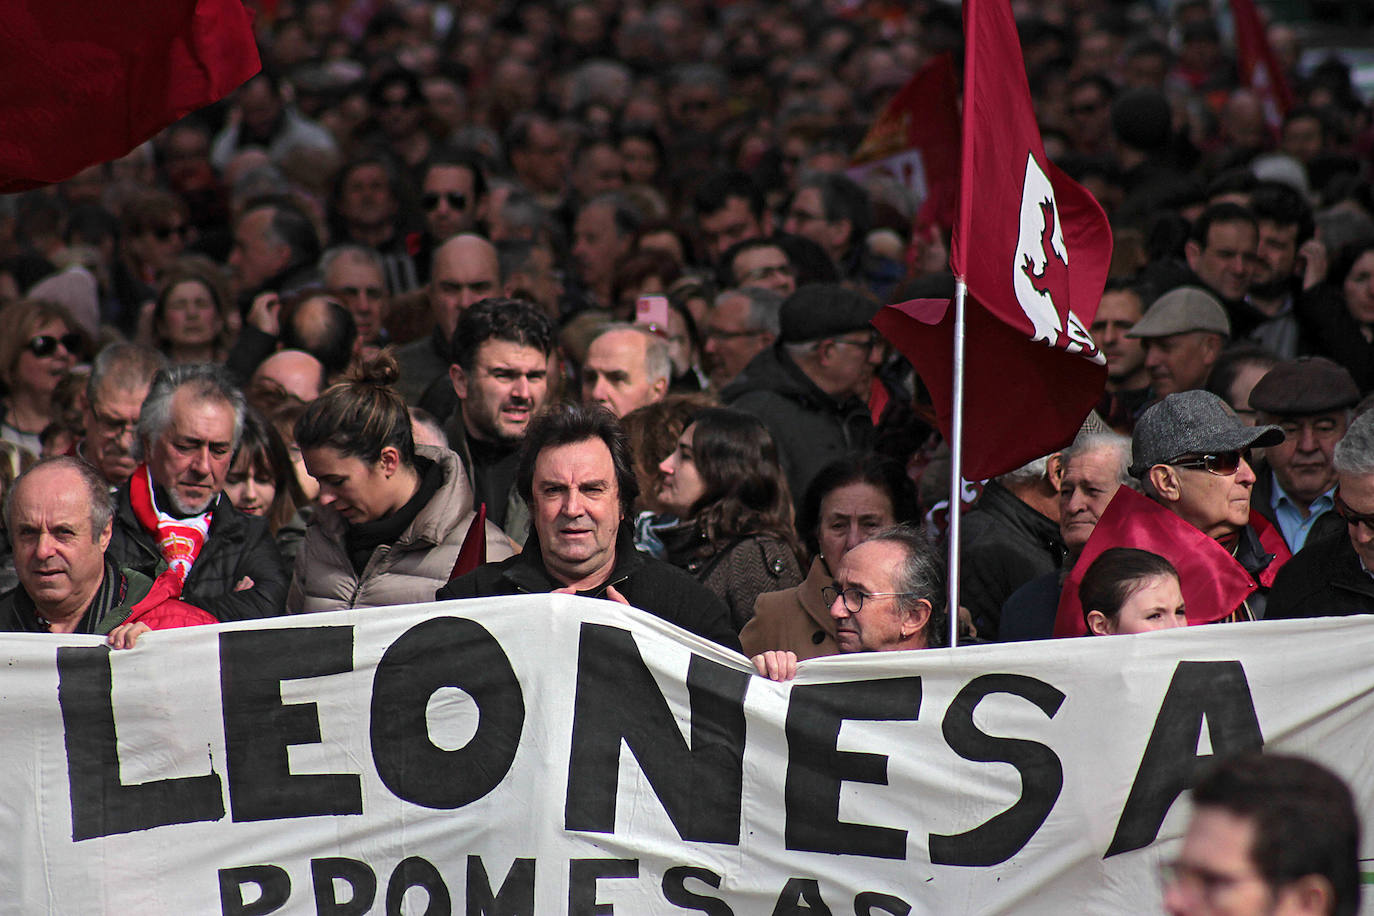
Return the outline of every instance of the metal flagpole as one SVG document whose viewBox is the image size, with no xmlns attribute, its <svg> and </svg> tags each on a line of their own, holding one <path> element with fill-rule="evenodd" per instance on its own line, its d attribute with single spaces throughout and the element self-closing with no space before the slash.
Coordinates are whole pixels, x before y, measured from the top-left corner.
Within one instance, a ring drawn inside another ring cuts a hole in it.
<svg viewBox="0 0 1374 916">
<path fill-rule="evenodd" d="M 955 278 L 953 345 L 953 386 L 950 455 L 949 517 L 948 532 L 948 598 L 949 646 L 956 647 L 958 643 L 958 629 L 961 513 L 962 499 L 962 449 L 964 382 L 965 322 L 966 283 L 962 275 Z"/>
</svg>

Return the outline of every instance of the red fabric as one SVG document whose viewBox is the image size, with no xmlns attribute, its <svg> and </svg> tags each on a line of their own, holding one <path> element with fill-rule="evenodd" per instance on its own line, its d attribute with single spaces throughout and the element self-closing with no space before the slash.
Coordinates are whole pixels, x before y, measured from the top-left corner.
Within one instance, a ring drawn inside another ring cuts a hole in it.
<svg viewBox="0 0 1374 916">
<path fill-rule="evenodd" d="M 135 517 L 145 530 L 154 537 L 168 567 L 157 579 L 158 584 L 165 581 L 173 596 L 179 596 L 186 580 L 208 535 L 208 530 L 214 515 L 209 511 L 180 520 L 160 511 L 154 503 L 150 474 L 145 463 L 135 469 L 130 481 L 130 501 Z"/>
<path fill-rule="evenodd" d="M 180 600 L 172 592 L 173 584 L 160 576 L 154 583 L 148 594 L 140 601 L 134 605 L 126 623 L 142 622 L 154 630 L 219 623 L 218 619 L 206 611 Z"/>
<path fill-rule="evenodd" d="M 1265 28 L 1253 0 L 1230 0 L 1235 32 L 1236 51 L 1241 82 L 1249 87 L 1261 100 L 1269 126 L 1276 134 L 1284 117 L 1294 104 L 1293 94 L 1283 70 L 1268 40 Z"/>
<path fill-rule="evenodd" d="M 943 54 L 928 63 L 912 77 L 880 111 L 851 160 L 854 166 L 874 165 L 892 172 L 903 185 L 923 188 L 925 196 L 916 220 L 917 228 L 937 225 L 948 228 L 953 225 L 958 200 L 960 131 L 955 74 L 951 55 Z M 918 181 L 913 173 L 918 170 L 922 173 Z"/>
<path fill-rule="evenodd" d="M 472 522 L 457 556 L 454 566 L 450 575 L 450 579 L 458 577 L 474 570 L 486 562 L 486 543 L 485 528 L 487 517 L 485 502 L 479 504 Z"/>
<path fill-rule="evenodd" d="M 1105 360 L 1087 333 L 1104 286 L 1111 255 L 1111 233 L 1104 213 L 1090 194 L 1047 161 L 1034 117 L 1017 35 L 1007 0 L 966 0 L 964 7 L 966 42 L 961 190 L 951 249 L 951 269 L 967 284 L 963 477 L 973 480 L 998 475 L 1069 443 L 1100 396 L 1106 381 Z M 953 309 L 941 300 L 919 300 L 885 308 L 873 323 L 912 363 L 932 393 L 942 434 L 951 438 Z"/>
<path fill-rule="evenodd" d="M 1169 560 L 1177 568 L 1190 626 L 1214 622 L 1229 615 L 1258 588 L 1256 582 L 1224 546 L 1172 512 L 1130 488 L 1121 487 L 1103 513 L 1062 589 L 1054 632 L 1054 636 L 1080 636 L 1087 633 L 1077 589 L 1085 571 L 1100 554 L 1111 547 L 1132 547 L 1151 551 Z M 1259 582 L 1268 587 L 1278 569 L 1291 556 L 1280 540 L 1281 553 L 1265 537 L 1274 530 L 1253 511 L 1250 518 L 1266 550 L 1277 555 L 1262 574 Z"/>
<path fill-rule="evenodd" d="M 63 0 L 29 3 L 6 0 L 0 13 L 0 41 L 6 52 L 0 59 L 0 86 L 4 87 L 0 110 L 0 193 L 10 193 L 66 179 L 92 164 L 118 158 L 186 114 L 224 97 L 261 68 L 247 12 L 239 0 L 139 0 L 108 4 Z"/>
</svg>

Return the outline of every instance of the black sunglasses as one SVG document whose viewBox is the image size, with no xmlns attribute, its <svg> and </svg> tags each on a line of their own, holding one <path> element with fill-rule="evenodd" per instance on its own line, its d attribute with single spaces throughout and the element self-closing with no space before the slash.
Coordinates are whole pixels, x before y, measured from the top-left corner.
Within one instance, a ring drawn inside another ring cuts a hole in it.
<svg viewBox="0 0 1374 916">
<path fill-rule="evenodd" d="M 71 332 L 60 336 L 48 335 L 38 335 L 29 340 L 26 348 L 36 357 L 41 358 L 51 356 L 56 353 L 59 343 L 69 354 L 76 355 L 81 351 L 83 342 L 81 335 Z"/>
<path fill-rule="evenodd" d="M 188 235 L 190 230 L 189 226 L 183 224 L 178 226 L 163 226 L 154 228 L 150 231 L 158 241 L 166 242 L 174 236 L 179 236 L 184 240 Z"/>
<path fill-rule="evenodd" d="M 1354 511 L 1342 498 L 1338 488 L 1333 498 L 1334 508 L 1339 516 L 1350 525 L 1362 525 L 1374 531 L 1374 514 L 1364 514 Z"/>
<path fill-rule="evenodd" d="M 1181 458 L 1168 462 L 1171 466 L 1187 469 L 1200 469 L 1219 476 L 1229 476 L 1236 473 L 1244 456 L 1241 451 L 1227 451 L 1213 454 L 1205 454 L 1189 458 Z"/>
<path fill-rule="evenodd" d="M 447 201 L 450 207 L 455 210 L 464 210 L 467 205 L 467 196 L 461 192 L 429 192 L 422 195 L 422 205 L 427 212 L 437 209 L 442 198 Z"/>
</svg>

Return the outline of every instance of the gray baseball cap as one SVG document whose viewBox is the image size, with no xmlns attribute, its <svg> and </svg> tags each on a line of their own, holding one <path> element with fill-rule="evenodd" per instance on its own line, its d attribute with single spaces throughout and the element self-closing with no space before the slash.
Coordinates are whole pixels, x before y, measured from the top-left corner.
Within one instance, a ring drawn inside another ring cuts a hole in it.
<svg viewBox="0 0 1374 916">
<path fill-rule="evenodd" d="M 1194 286 L 1182 286 L 1165 293 L 1154 302 L 1126 335 L 1131 338 L 1156 338 L 1197 331 L 1217 333 L 1229 338 L 1231 331 L 1230 321 L 1223 306 L 1217 298 L 1202 288 Z"/>
<path fill-rule="evenodd" d="M 1203 454 L 1242 450 L 1257 446 L 1275 446 L 1286 438 L 1279 426 L 1246 426 L 1236 416 L 1229 406 L 1215 395 L 1203 390 L 1189 390 L 1170 395 L 1145 411 L 1136 424 L 1132 439 L 1132 464 L 1128 471 L 1136 478 L 1143 478 L 1151 467 L 1169 462 L 1187 454 Z"/>
</svg>

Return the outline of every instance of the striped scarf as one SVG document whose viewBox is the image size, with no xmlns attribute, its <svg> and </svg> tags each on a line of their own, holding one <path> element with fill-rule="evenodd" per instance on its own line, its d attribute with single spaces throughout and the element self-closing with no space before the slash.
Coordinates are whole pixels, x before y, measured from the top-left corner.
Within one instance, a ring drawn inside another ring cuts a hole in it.
<svg viewBox="0 0 1374 916">
<path fill-rule="evenodd" d="M 144 463 L 136 469 L 130 480 L 130 499 L 135 516 L 144 529 L 154 536 L 168 569 L 158 576 L 158 581 L 165 581 L 172 597 L 180 596 L 187 577 L 205 541 L 212 518 L 211 511 L 181 519 L 175 518 L 160 510 L 155 503 L 150 472 Z"/>
</svg>

